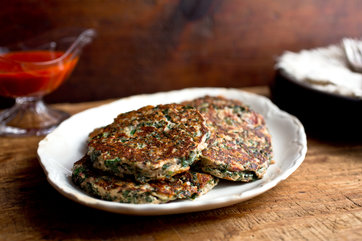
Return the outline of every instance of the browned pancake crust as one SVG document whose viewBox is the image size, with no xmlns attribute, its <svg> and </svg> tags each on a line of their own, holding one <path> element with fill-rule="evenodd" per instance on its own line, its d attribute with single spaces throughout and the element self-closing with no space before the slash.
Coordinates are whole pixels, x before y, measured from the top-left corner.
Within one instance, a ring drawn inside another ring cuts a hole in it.
<svg viewBox="0 0 362 241">
<path fill-rule="evenodd" d="M 90 134 L 88 145 L 88 154 L 93 162 L 94 167 L 100 169 L 111 172 L 116 175 L 122 177 L 126 175 L 133 175 L 138 181 L 143 182 L 150 180 L 159 180 L 171 177 L 179 173 L 187 171 L 191 165 L 205 147 L 205 140 L 209 132 L 205 124 L 204 118 L 196 109 L 177 104 L 167 104 L 169 105 L 147 106 L 135 111 L 124 113 L 117 116 L 113 123 L 105 127 L 96 130 Z"/>
<path fill-rule="evenodd" d="M 155 203 L 153 204 L 163 203 L 177 199 L 192 199 L 205 193 L 212 189 L 218 182 L 218 179 L 208 174 L 187 171 L 174 177 L 169 180 L 153 181 L 143 184 L 113 176 L 108 175 L 107 173 L 93 168 L 89 158 L 86 156 L 74 164 L 72 176 L 73 182 L 85 191 L 91 195 L 101 199 L 118 202 L 139 204 L 146 203 Z"/>
<path fill-rule="evenodd" d="M 231 100 L 220 96 L 216 97 L 206 96 L 190 101 L 184 102 L 183 104 L 195 107 L 199 110 L 206 120 L 207 126 L 211 132 L 210 138 L 207 140 L 208 148 L 202 151 L 201 159 L 198 164 L 203 171 L 224 179 L 247 182 L 255 179 L 262 178 L 272 159 L 272 154 L 271 137 L 266 127 L 264 119 L 261 115 L 252 110 L 247 106 L 236 100 Z"/>
</svg>

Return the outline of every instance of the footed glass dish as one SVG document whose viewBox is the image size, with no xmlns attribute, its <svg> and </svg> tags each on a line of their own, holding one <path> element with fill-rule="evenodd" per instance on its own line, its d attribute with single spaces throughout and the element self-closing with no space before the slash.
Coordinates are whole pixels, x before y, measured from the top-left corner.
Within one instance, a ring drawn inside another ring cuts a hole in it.
<svg viewBox="0 0 362 241">
<path fill-rule="evenodd" d="M 50 108 L 43 102 L 43 96 L 50 93 L 59 87 L 69 76 L 78 62 L 83 47 L 91 42 L 96 33 L 93 29 L 75 28 L 69 28 L 65 29 L 57 29 L 30 40 L 22 42 L 16 45 L 0 47 L 0 96 L 15 98 L 15 105 L 9 109 L 3 110 L 0 114 L 0 136 L 19 136 L 44 135 L 50 132 L 64 120 L 69 117 L 68 113 Z"/>
</svg>

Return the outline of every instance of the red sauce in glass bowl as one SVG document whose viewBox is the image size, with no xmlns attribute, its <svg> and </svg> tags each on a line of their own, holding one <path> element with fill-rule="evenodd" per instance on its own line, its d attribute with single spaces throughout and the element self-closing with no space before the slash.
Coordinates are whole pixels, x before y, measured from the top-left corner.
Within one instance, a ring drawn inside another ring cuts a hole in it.
<svg viewBox="0 0 362 241">
<path fill-rule="evenodd" d="M 17 52 L 12 52 L 0 55 L 0 96 L 13 97 L 40 96 L 51 92 L 60 86 L 63 81 L 67 78 L 74 68 L 78 60 L 78 57 L 70 58 L 72 57 L 62 56 L 66 53 L 59 51 L 21 51 Z"/>
</svg>

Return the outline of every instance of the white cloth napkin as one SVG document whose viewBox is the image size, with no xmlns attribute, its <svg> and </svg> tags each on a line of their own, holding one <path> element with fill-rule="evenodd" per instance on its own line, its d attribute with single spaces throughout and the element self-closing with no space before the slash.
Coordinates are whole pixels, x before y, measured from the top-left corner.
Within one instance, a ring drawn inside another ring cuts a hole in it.
<svg viewBox="0 0 362 241">
<path fill-rule="evenodd" d="M 362 73 L 353 72 L 348 66 L 345 54 L 341 46 L 342 45 L 330 45 L 330 46 L 308 50 L 303 50 L 298 53 L 287 51 L 282 54 L 278 59 L 275 67 L 282 69 L 297 80 L 308 84 L 312 87 L 320 90 L 347 96 L 362 98 Z"/>
</svg>

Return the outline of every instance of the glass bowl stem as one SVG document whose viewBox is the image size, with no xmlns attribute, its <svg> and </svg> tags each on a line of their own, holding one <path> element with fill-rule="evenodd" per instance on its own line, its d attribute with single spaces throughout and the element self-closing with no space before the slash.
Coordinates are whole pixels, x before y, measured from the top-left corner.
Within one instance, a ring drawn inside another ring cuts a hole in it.
<svg viewBox="0 0 362 241">
<path fill-rule="evenodd" d="M 62 111 L 53 109 L 46 106 L 43 101 L 41 97 L 17 97 L 15 105 L 9 109 L 4 110 L 0 114 L 0 135 L 5 136 L 32 136 L 34 135 L 39 136 L 48 134 L 50 132 L 59 124 L 64 120 L 69 117 L 69 114 Z"/>
</svg>

